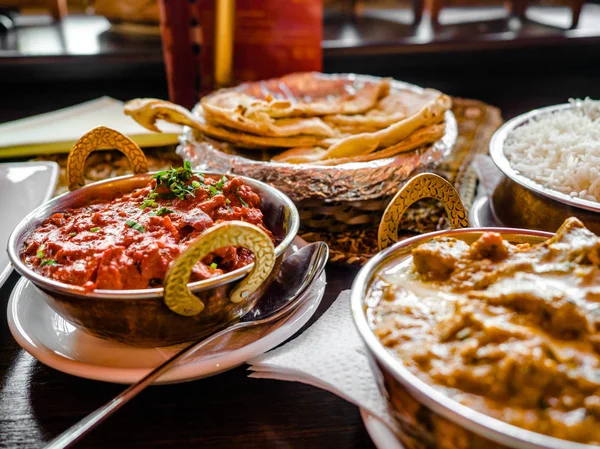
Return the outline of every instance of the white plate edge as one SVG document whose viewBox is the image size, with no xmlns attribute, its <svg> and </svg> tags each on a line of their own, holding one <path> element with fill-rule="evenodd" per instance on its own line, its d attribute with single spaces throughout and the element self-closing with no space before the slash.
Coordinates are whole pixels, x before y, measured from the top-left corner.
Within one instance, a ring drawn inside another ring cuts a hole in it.
<svg viewBox="0 0 600 449">
<path fill-rule="evenodd" d="M 10 296 L 7 309 L 7 319 L 10 332 L 19 345 L 32 356 L 45 365 L 64 373 L 88 379 L 121 384 L 132 384 L 150 372 L 150 369 L 136 368 L 118 368 L 95 366 L 69 358 L 49 349 L 45 346 L 38 346 L 31 339 L 21 324 L 16 311 L 17 295 L 20 295 L 29 281 L 25 278 L 21 278 L 17 283 Z M 216 357 L 212 358 L 217 365 L 223 365 L 222 369 L 199 373 L 196 364 L 186 364 L 175 367 L 161 379 L 152 385 L 176 383 L 190 381 L 218 374 L 241 365 L 251 358 L 266 352 L 281 344 L 297 333 L 315 313 L 324 295 L 326 284 L 326 276 L 324 271 L 319 278 L 323 283 L 317 292 L 310 291 L 305 294 L 316 293 L 315 297 L 303 313 L 299 314 L 302 308 L 295 312 L 288 320 L 293 321 L 287 326 L 281 326 L 262 338 L 229 354 L 227 363 L 223 363 L 222 358 Z M 269 336 L 277 341 L 248 355 L 248 348 L 259 343 Z"/>
</svg>

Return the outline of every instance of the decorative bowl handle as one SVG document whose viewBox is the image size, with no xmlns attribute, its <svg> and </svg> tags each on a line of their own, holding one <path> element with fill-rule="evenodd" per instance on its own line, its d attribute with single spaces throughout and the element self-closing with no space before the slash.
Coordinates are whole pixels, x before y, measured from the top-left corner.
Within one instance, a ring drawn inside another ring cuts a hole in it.
<svg viewBox="0 0 600 449">
<path fill-rule="evenodd" d="M 147 160 L 142 150 L 133 140 L 117 131 L 103 126 L 100 126 L 93 129 L 81 137 L 72 148 L 68 156 L 66 172 L 69 190 L 72 191 L 84 186 L 85 182 L 84 177 L 84 170 L 85 162 L 90 153 L 99 148 L 113 148 L 118 150 L 126 156 L 136 174 L 145 173 L 149 172 Z"/>
<path fill-rule="evenodd" d="M 164 302 L 173 312 L 186 316 L 193 316 L 201 312 L 206 307 L 201 300 L 186 288 L 194 265 L 210 253 L 222 247 L 230 246 L 245 247 L 254 253 L 254 265 L 247 277 L 243 279 L 231 293 L 229 297 L 232 302 L 239 303 L 252 295 L 269 276 L 275 264 L 274 246 L 269 236 L 256 226 L 242 221 L 231 221 L 218 224 L 204 231 L 172 264 L 166 276 L 164 287 Z"/>
<path fill-rule="evenodd" d="M 451 184 L 439 175 L 428 173 L 423 173 L 412 178 L 403 186 L 388 205 L 381 220 L 378 232 L 378 244 L 380 251 L 398 241 L 398 228 L 402 217 L 406 210 L 417 201 L 426 198 L 434 198 L 440 200 L 445 208 L 452 228 L 463 228 L 469 226 L 467 213 L 461 201 L 459 194 Z"/>
</svg>

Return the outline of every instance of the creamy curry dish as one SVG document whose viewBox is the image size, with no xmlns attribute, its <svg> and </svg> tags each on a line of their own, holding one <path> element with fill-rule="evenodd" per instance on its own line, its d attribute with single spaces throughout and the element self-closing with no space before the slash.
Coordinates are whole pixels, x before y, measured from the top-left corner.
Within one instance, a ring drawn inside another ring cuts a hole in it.
<svg viewBox="0 0 600 449">
<path fill-rule="evenodd" d="M 272 233 L 265 227 L 258 194 L 240 178 L 203 175 L 192 171 L 190 163 L 186 161 L 183 167 L 158 172 L 149 179 L 147 185 L 111 199 L 92 199 L 86 206 L 67 209 L 48 218 L 26 238 L 21 254 L 22 260 L 32 269 L 41 274 L 61 282 L 84 287 L 89 290 L 100 289 L 140 289 L 160 287 L 171 264 L 203 231 L 223 221 L 240 220 L 256 225 L 275 241 Z M 190 280 L 197 281 L 213 277 L 242 267 L 254 261 L 252 253 L 247 248 L 225 247 L 216 251 L 194 266 Z"/>
<path fill-rule="evenodd" d="M 382 343 L 399 357 L 411 372 L 459 402 L 481 412 L 522 428 L 559 438 L 589 444 L 600 445 L 600 239 L 574 218 L 569 218 L 552 239 L 536 245 L 509 243 L 495 232 L 486 232 L 469 245 L 465 241 L 448 237 L 433 239 L 413 249 L 412 256 L 397 260 L 384 267 L 371 284 L 368 296 L 368 314 L 372 328 Z"/>
</svg>

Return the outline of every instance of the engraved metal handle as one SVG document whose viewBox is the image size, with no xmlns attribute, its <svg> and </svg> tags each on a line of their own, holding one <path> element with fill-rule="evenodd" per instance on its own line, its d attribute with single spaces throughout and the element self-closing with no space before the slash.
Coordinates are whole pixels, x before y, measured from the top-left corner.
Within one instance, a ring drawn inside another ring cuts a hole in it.
<svg viewBox="0 0 600 449">
<path fill-rule="evenodd" d="M 166 276 L 164 287 L 164 302 L 173 312 L 186 316 L 193 316 L 201 312 L 206 307 L 201 300 L 186 288 L 194 265 L 210 253 L 222 247 L 233 246 L 248 248 L 254 255 L 254 265 L 247 277 L 243 279 L 231 293 L 229 297 L 232 302 L 238 303 L 247 299 L 258 289 L 269 276 L 275 264 L 274 246 L 269 236 L 255 225 L 240 221 L 229 221 L 217 225 L 205 231 L 173 262 Z"/>
<path fill-rule="evenodd" d="M 133 140 L 119 132 L 103 126 L 100 126 L 93 129 L 81 137 L 72 148 L 68 156 L 66 172 L 69 190 L 72 191 L 84 186 L 85 182 L 84 177 L 84 172 L 85 162 L 91 152 L 100 148 L 113 148 L 118 150 L 126 156 L 136 174 L 145 173 L 149 171 L 146 157 L 142 150 Z"/>
<path fill-rule="evenodd" d="M 387 207 L 381 220 L 378 232 L 378 244 L 380 251 L 398 241 L 398 228 L 404 213 L 416 201 L 426 198 L 434 198 L 441 201 L 447 213 L 452 228 L 463 228 L 469 226 L 467 212 L 462 203 L 459 194 L 451 184 L 439 175 L 428 173 L 424 173 L 411 178 L 395 196 Z"/>
</svg>

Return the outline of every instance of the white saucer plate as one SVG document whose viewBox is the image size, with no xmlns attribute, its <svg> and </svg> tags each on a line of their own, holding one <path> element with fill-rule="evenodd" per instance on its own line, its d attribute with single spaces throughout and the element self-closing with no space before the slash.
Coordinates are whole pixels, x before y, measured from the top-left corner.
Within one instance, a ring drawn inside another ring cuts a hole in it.
<svg viewBox="0 0 600 449">
<path fill-rule="evenodd" d="M 55 162 L 20 162 L 16 163 L 0 163 L 0 210 L 2 214 L 0 221 L 0 289 L 12 271 L 12 267 L 6 249 L 9 237 L 16 225 L 28 214 L 33 210 L 50 199 L 54 192 L 58 176 L 59 168 Z"/>
<path fill-rule="evenodd" d="M 10 331 L 17 342 L 34 357 L 44 364 L 62 372 L 85 378 L 123 384 L 134 383 L 177 352 L 183 345 L 159 348 L 139 348 L 95 337 L 79 329 L 68 322 L 47 305 L 42 292 L 26 279 L 22 278 L 15 287 L 9 300 L 7 314 Z M 305 295 L 309 296 L 299 309 L 286 318 L 275 323 L 231 334 L 212 343 L 203 351 L 185 359 L 158 380 L 157 384 L 184 382 L 210 376 L 236 367 L 284 342 L 302 328 L 315 312 L 323 296 L 325 288 L 325 272 Z"/>
<path fill-rule="evenodd" d="M 492 208 L 492 199 L 488 196 L 482 196 L 474 201 L 469 214 L 469 222 L 472 227 L 505 227 L 496 217 Z"/>
</svg>

